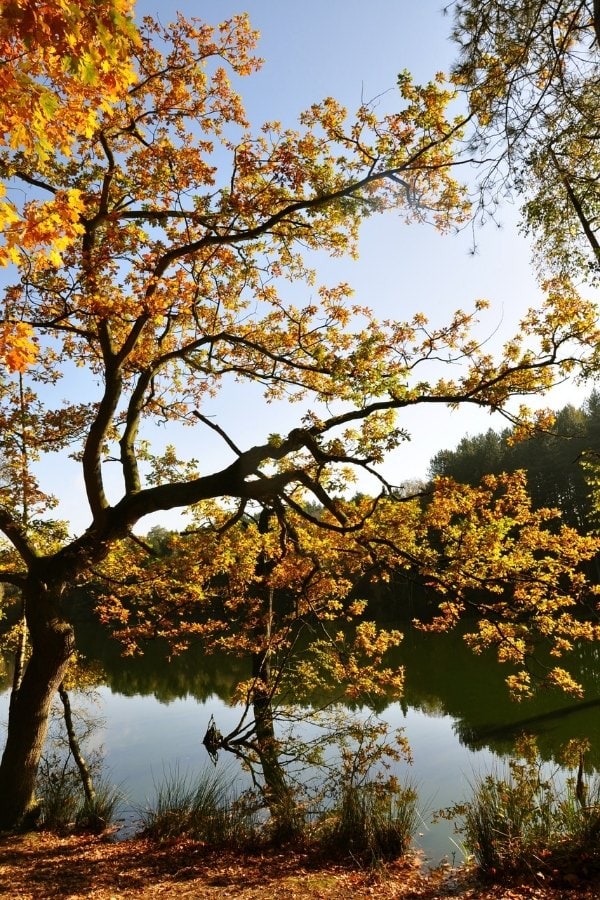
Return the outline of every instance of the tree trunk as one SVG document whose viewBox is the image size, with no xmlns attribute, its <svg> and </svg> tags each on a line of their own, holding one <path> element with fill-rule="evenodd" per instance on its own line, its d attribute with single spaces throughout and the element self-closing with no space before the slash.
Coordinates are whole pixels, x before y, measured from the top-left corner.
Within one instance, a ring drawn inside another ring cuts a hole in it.
<svg viewBox="0 0 600 900">
<path fill-rule="evenodd" d="M 13 704 L 13 700 L 18 694 L 21 684 L 25 667 L 26 660 L 27 642 L 28 641 L 25 605 L 24 598 L 21 598 L 22 611 L 21 612 L 20 629 L 14 666 L 13 681 L 10 699 L 10 709 Z"/>
<path fill-rule="evenodd" d="M 258 644 L 264 644 L 264 649 L 252 655 L 252 672 L 254 680 L 252 700 L 255 723 L 256 744 L 265 783 L 264 795 L 271 814 L 278 825 L 280 837 L 285 837 L 285 831 L 292 832 L 293 826 L 291 811 L 293 807 L 293 794 L 280 759 L 278 742 L 275 735 L 273 720 L 271 666 L 271 642 L 273 619 L 273 588 L 266 583 L 267 577 L 273 568 L 274 562 L 265 557 L 258 560 L 256 568 L 256 576 L 264 581 L 256 587 L 263 597 L 265 616 L 259 627 L 256 638 Z M 269 532 L 272 510 L 264 506 L 259 517 L 258 528 L 260 533 L 265 534 Z"/>
<path fill-rule="evenodd" d="M 279 743 L 275 734 L 273 715 L 272 699 L 269 688 L 271 676 L 270 667 L 270 649 L 253 655 L 253 674 L 256 680 L 252 699 L 256 745 L 264 780 L 264 798 L 272 818 L 272 840 L 278 843 L 284 843 L 297 838 L 303 827 L 303 819 L 298 815 L 295 793 L 288 780 L 279 755 Z"/>
<path fill-rule="evenodd" d="M 95 792 L 92 775 L 82 752 L 74 725 L 69 695 L 62 682 L 59 686 L 58 691 L 63 707 L 63 716 L 70 750 L 78 769 L 86 801 L 90 804 L 95 800 Z"/>
<path fill-rule="evenodd" d="M 73 627 L 64 619 L 60 609 L 61 584 L 49 586 L 44 582 L 31 580 L 25 596 L 31 653 L 18 690 L 14 695 L 9 714 L 7 739 L 0 767 L 0 830 L 12 829 L 24 825 L 36 815 L 35 785 L 38 767 L 46 736 L 51 703 L 62 680 L 74 647 Z"/>
<path fill-rule="evenodd" d="M 265 799 L 272 814 L 276 816 L 281 808 L 286 806 L 290 799 L 290 790 L 279 758 L 278 745 L 274 730 L 272 703 L 268 688 L 270 676 L 270 669 L 267 653 L 253 654 L 253 674 L 257 682 L 253 692 L 252 702 L 255 724 L 256 745 L 265 782 Z"/>
</svg>

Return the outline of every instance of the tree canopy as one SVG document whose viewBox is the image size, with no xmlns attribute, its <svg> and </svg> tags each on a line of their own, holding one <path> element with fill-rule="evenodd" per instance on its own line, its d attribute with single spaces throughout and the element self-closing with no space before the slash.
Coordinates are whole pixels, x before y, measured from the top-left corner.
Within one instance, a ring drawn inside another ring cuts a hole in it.
<svg viewBox="0 0 600 900">
<path fill-rule="evenodd" d="M 474 142 L 488 161 L 480 184 L 484 205 L 498 203 L 504 192 L 516 193 L 523 204 L 525 227 L 535 236 L 538 267 L 546 275 L 596 281 L 599 263 L 597 174 L 599 169 L 597 119 L 600 12 L 595 0 L 458 0 L 452 6 L 455 17 L 454 36 L 461 50 L 454 74 L 455 83 L 462 86 L 477 125 Z"/>
<path fill-rule="evenodd" d="M 41 102 L 38 78 L 48 79 L 57 102 L 77 111 L 69 135 L 50 131 L 49 145 L 14 128 L 11 140 L 0 150 L 0 171 L 10 197 L 1 250 L 7 267 L 1 325 L 5 335 L 31 341 L 34 347 L 10 358 L 0 385 L 0 452 L 16 462 L 0 485 L 1 579 L 22 591 L 32 652 L 13 700 L 0 776 L 0 825 L 13 825 L 33 808 L 33 782 L 50 700 L 62 680 L 74 645 L 70 603 L 74 586 L 105 581 L 105 615 L 120 614 L 119 595 L 135 584 L 144 628 L 185 602 L 202 605 L 220 578 L 234 585 L 226 602 L 262 610 L 254 642 L 254 698 L 267 737 L 271 645 L 258 640 L 270 631 L 270 578 L 301 585 L 295 597 L 327 615 L 326 589 L 338 598 L 319 543 L 336 534 L 342 543 L 373 525 L 391 537 L 388 545 L 372 533 L 358 546 L 367 566 L 381 552 L 397 564 L 418 566 L 441 585 L 450 572 L 457 590 L 471 590 L 480 573 L 463 577 L 426 536 L 459 535 L 452 559 L 474 530 L 478 552 L 485 554 L 486 529 L 469 518 L 478 509 L 496 510 L 502 540 L 514 541 L 499 492 L 525 536 L 525 558 L 507 552 L 499 615 L 509 609 L 503 590 L 519 559 L 542 593 L 519 595 L 518 623 L 506 626 L 517 657 L 528 649 L 522 630 L 544 591 L 549 591 L 547 615 L 534 617 L 535 627 L 558 643 L 591 633 L 563 615 L 566 595 L 553 584 L 561 557 L 566 584 L 578 591 L 577 561 L 592 553 L 592 542 L 543 529 L 544 513 L 532 520 L 518 483 L 509 481 L 470 494 L 443 481 L 421 529 L 424 549 L 413 548 L 412 527 L 419 512 L 378 473 L 378 463 L 407 437 L 397 414 L 411 406 L 477 404 L 527 428 L 528 414 L 510 401 L 542 392 L 593 354 L 597 340 L 596 309 L 566 284 L 554 284 L 542 308 L 526 313 L 518 333 L 494 359 L 469 333 L 482 302 L 433 328 L 419 311 L 405 321 L 377 322 L 369 308 L 352 303 L 350 285 L 318 283 L 313 251 L 336 256 L 355 253 L 360 224 L 367 216 L 400 209 L 408 221 L 429 219 L 442 231 L 464 222 L 470 211 L 465 191 L 455 178 L 456 151 L 466 123 L 447 110 L 455 92 L 440 75 L 420 87 L 405 73 L 398 78 L 397 111 L 378 118 L 376 108 L 364 103 L 351 115 L 331 96 L 303 111 L 294 130 L 272 120 L 253 129 L 247 120 L 236 83 L 258 69 L 257 35 L 244 14 L 212 26 L 181 17 L 166 27 L 148 18 L 132 37 L 125 4 L 81 4 L 81 18 L 71 5 L 58 3 L 50 32 L 25 16 L 14 37 L 27 47 L 33 29 L 41 41 L 30 62 L 8 55 L 6 65 L 27 95 L 15 115 Z M 205 410 L 208 399 L 241 382 L 262 387 L 265 402 L 298 403 L 298 426 L 282 434 L 260 434 L 249 447 Z M 208 503 L 209 522 L 197 527 L 194 567 L 181 557 L 182 583 L 153 546 L 142 547 L 132 528 L 147 514 Z M 54 499 L 38 480 L 37 459 L 68 451 L 81 466 L 90 525 L 74 536 L 48 522 Z M 186 424 L 197 433 L 198 459 L 180 459 L 174 446 L 154 451 L 152 441 L 157 423 L 167 431 Z M 351 503 L 346 496 L 356 471 L 370 476 L 386 499 Z M 357 628 L 357 650 L 381 657 L 387 641 L 365 626 Z M 220 439 L 225 460 L 212 467 L 201 451 L 207 434 Z M 82 68 L 68 60 L 94 34 Z M 115 84 L 108 72 L 115 53 L 121 61 Z M 458 596 L 445 621 L 451 622 L 464 603 Z M 439 361 L 454 365 L 452 379 L 440 372 Z M 301 525 L 312 535 L 304 552 Z M 324 516 L 309 512 L 316 501 Z M 209 620 L 208 637 L 220 620 Z"/>
</svg>

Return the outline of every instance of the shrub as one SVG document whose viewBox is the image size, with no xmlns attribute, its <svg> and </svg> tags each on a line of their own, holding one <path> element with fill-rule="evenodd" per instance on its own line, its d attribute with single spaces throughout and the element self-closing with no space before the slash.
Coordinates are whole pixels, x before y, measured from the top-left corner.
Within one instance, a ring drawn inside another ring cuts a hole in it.
<svg viewBox="0 0 600 900">
<path fill-rule="evenodd" d="M 40 821 L 44 828 L 59 832 L 74 829 L 99 833 L 108 829 L 113 823 L 122 798 L 119 790 L 100 778 L 95 778 L 94 796 L 90 799 L 86 798 L 82 784 L 80 774 L 69 753 L 65 754 L 55 751 L 42 757 L 37 780 L 37 792 L 40 809 Z"/>
<path fill-rule="evenodd" d="M 64 755 L 57 752 L 52 752 L 42 757 L 37 777 L 36 790 L 40 806 L 41 824 L 46 828 L 57 831 L 64 831 L 73 825 L 81 800 L 82 792 L 79 774 L 69 755 Z"/>
</svg>

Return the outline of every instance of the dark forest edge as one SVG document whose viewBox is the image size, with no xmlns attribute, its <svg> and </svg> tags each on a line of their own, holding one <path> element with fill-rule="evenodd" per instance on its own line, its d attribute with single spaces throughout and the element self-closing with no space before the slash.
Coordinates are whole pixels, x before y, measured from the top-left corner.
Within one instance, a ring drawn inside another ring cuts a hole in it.
<svg viewBox="0 0 600 900">
<path fill-rule="evenodd" d="M 550 507 L 560 509 L 562 520 L 587 534 L 598 527 L 598 505 L 595 491 L 597 450 L 600 445 L 600 394 L 594 391 L 579 408 L 569 404 L 555 412 L 553 421 L 545 429 L 516 441 L 514 428 L 507 428 L 499 432 L 493 429 L 463 438 L 455 448 L 441 450 L 432 459 L 430 465 L 431 476 L 449 476 L 462 483 L 476 485 L 484 475 L 522 470 L 526 473 L 528 490 L 535 508 Z"/>
</svg>

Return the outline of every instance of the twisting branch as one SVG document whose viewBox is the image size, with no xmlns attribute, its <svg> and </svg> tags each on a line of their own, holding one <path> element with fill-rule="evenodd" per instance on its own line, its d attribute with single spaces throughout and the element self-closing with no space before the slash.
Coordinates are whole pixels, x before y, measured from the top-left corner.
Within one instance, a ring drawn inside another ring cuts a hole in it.
<svg viewBox="0 0 600 900">
<path fill-rule="evenodd" d="M 14 516 L 13 516 L 4 508 L 0 506 L 0 529 L 13 545 L 20 555 L 22 560 L 27 566 L 31 566 L 38 557 L 37 553 L 34 546 L 29 540 L 24 529 Z M 12 583 L 21 584 L 20 576 L 16 576 L 20 581 L 9 581 L 8 572 L 6 576 L 2 576 L 2 580 Z"/>
</svg>

